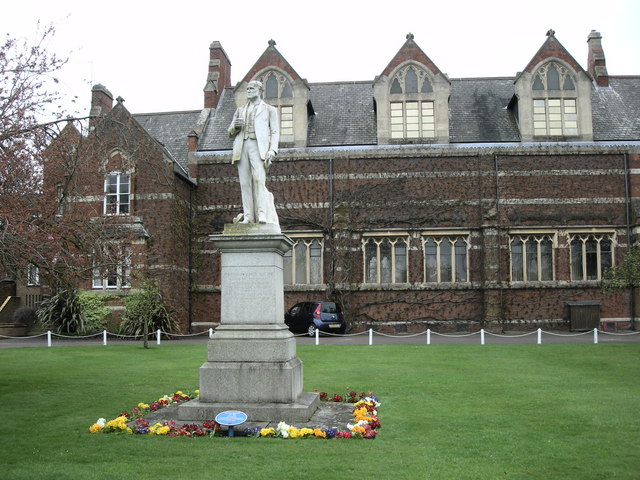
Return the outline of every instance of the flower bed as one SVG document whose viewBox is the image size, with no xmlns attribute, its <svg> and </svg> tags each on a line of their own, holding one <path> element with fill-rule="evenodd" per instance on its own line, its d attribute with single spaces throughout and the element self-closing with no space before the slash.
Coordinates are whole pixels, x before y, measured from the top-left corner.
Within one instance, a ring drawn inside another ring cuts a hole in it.
<svg viewBox="0 0 640 480">
<path fill-rule="evenodd" d="M 179 391 L 171 395 L 166 395 L 149 404 L 140 403 L 129 412 L 123 412 L 115 418 L 108 421 L 104 418 L 100 418 L 88 429 L 91 434 L 106 433 L 150 435 L 196 437 L 225 435 L 215 421 L 207 421 L 200 424 L 184 424 L 180 427 L 173 421 L 153 423 L 146 420 L 145 416 L 166 407 L 197 398 L 199 393 L 197 389 L 193 394 Z M 331 396 L 324 392 L 319 393 L 320 400 L 324 402 L 344 402 L 353 404 L 353 423 L 349 423 L 346 429 L 342 430 L 335 428 L 299 428 L 280 422 L 277 427 L 244 429 L 242 435 L 260 438 L 320 438 L 324 439 L 339 438 L 357 438 L 374 439 L 380 427 L 380 423 L 377 417 L 377 410 L 380 405 L 377 398 L 370 392 L 367 394 L 350 391 L 345 396 L 336 394 Z"/>
</svg>

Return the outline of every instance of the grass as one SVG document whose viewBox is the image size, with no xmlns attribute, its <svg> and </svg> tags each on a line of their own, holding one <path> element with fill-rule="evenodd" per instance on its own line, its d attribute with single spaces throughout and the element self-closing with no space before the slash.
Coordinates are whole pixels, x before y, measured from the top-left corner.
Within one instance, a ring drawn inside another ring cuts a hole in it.
<svg viewBox="0 0 640 480">
<path fill-rule="evenodd" d="M 99 417 L 112 418 L 142 401 L 147 403 L 166 393 L 197 387 L 198 369 L 206 357 L 205 345 L 165 345 L 145 350 L 137 345 L 126 346 L 0 349 L 0 447 L 3 479 L 154 479 L 335 478 L 364 477 L 382 479 L 582 479 L 637 478 L 640 467 L 640 421 L 638 415 L 640 392 L 640 344 L 608 345 L 445 346 L 300 346 L 297 354 L 304 361 L 305 390 L 317 389 L 331 393 L 345 393 L 345 387 L 373 392 L 381 398 L 381 432 L 375 440 L 293 440 L 234 438 L 157 438 L 144 436 L 90 435 L 87 428 Z"/>
</svg>

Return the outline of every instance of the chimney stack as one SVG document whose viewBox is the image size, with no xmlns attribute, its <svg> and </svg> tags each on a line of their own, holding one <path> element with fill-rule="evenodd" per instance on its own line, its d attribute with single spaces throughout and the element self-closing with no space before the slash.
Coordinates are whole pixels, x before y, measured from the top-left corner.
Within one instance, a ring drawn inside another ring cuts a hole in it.
<svg viewBox="0 0 640 480">
<path fill-rule="evenodd" d="M 605 57 L 601 42 L 602 37 L 599 32 L 592 30 L 589 35 L 587 40 L 588 46 L 588 72 L 593 78 L 597 86 L 602 87 L 609 87 L 609 79 L 607 70 Z"/>
<path fill-rule="evenodd" d="M 204 108 L 216 108 L 223 89 L 231 86 L 231 64 L 219 41 L 213 41 L 210 46 L 210 57 L 208 69 L 207 81 L 204 90 Z"/>
<path fill-rule="evenodd" d="M 104 116 L 112 110 L 113 104 L 113 96 L 106 87 L 100 84 L 97 84 L 92 87 L 92 94 L 90 116 L 90 125 L 94 124 L 98 118 Z"/>
</svg>

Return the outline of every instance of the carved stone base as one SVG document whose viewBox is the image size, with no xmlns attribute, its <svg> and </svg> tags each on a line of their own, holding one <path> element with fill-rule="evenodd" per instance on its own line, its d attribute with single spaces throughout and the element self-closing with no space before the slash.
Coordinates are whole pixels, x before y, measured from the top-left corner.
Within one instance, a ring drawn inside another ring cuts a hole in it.
<svg viewBox="0 0 640 480">
<path fill-rule="evenodd" d="M 179 405 L 178 420 L 187 422 L 212 421 L 218 413 L 229 410 L 239 410 L 247 414 L 250 422 L 262 422 L 277 423 L 283 421 L 289 424 L 307 422 L 313 415 L 318 407 L 319 402 L 317 393 L 302 393 L 293 403 L 243 402 L 219 403 L 202 402 L 199 398 Z"/>
<path fill-rule="evenodd" d="M 221 252 L 221 314 L 220 325 L 208 343 L 207 360 L 200 368 L 200 398 L 179 406 L 178 416 L 181 421 L 196 421 L 213 420 L 217 414 L 226 410 L 240 410 L 247 414 L 249 422 L 307 422 L 318 407 L 318 393 L 302 393 L 303 379 L 302 363 L 296 355 L 295 339 L 284 323 L 283 255 L 291 248 L 293 242 L 270 225 L 250 224 L 225 225 L 224 234 L 209 237 Z"/>
</svg>

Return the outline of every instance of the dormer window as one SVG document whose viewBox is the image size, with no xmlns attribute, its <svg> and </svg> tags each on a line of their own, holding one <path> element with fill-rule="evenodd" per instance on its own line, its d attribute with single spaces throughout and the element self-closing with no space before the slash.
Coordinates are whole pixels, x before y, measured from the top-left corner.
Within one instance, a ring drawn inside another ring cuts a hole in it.
<svg viewBox="0 0 640 480">
<path fill-rule="evenodd" d="M 579 135 L 578 120 L 577 94 L 574 80 L 568 69 L 555 62 L 549 62 L 537 70 L 533 77 L 532 87 L 534 136 L 540 137 L 575 136 Z"/>
<path fill-rule="evenodd" d="M 435 96 L 431 80 L 425 70 L 415 65 L 409 65 L 397 72 L 391 80 L 389 93 L 390 107 L 390 115 L 391 139 L 432 139 L 436 138 L 435 117 Z"/>
<path fill-rule="evenodd" d="M 291 82 L 283 74 L 272 70 L 265 73 L 259 80 L 263 83 L 264 89 L 264 98 L 266 102 L 277 108 L 280 121 L 280 140 L 285 143 L 294 141 L 294 101 L 293 88 Z"/>
</svg>

